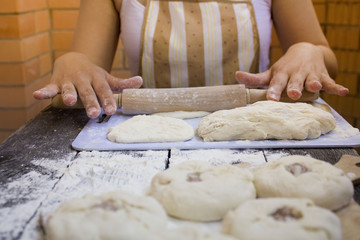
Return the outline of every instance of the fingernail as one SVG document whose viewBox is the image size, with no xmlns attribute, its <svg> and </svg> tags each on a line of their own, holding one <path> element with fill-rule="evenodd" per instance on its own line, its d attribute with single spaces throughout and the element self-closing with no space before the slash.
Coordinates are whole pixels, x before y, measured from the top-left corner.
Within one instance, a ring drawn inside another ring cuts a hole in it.
<svg viewBox="0 0 360 240">
<path fill-rule="evenodd" d="M 297 89 L 289 89 L 288 92 L 288 96 L 292 98 L 294 99 L 292 100 L 296 100 L 300 98 L 302 94 L 301 91 L 300 91 Z"/>
<path fill-rule="evenodd" d="M 273 91 L 272 89 L 268 89 L 267 95 L 267 99 L 270 100 L 278 101 L 279 100 L 279 96 L 274 92 Z"/>
<path fill-rule="evenodd" d="M 74 96 L 70 94 L 66 94 L 62 97 L 64 98 L 64 102 L 65 102 L 70 105 L 70 106 L 75 104 L 77 101 L 77 97 Z"/>
<path fill-rule="evenodd" d="M 112 105 L 108 105 L 106 106 L 105 106 L 104 110 L 107 114 L 111 114 L 110 115 L 115 113 L 116 111 L 116 107 Z"/>
<path fill-rule="evenodd" d="M 271 100 L 278 101 L 279 99 L 279 98 L 276 94 L 272 93 L 268 95 L 268 99 Z"/>
<path fill-rule="evenodd" d="M 127 80 L 134 81 L 136 80 L 138 82 L 137 85 L 139 86 L 133 86 L 135 87 L 139 87 L 143 84 L 143 80 L 141 76 L 135 76 L 130 78 Z"/>
<path fill-rule="evenodd" d="M 91 118 L 96 118 L 100 113 L 100 111 L 96 108 L 92 107 L 92 108 L 87 109 L 87 115 Z"/>
</svg>

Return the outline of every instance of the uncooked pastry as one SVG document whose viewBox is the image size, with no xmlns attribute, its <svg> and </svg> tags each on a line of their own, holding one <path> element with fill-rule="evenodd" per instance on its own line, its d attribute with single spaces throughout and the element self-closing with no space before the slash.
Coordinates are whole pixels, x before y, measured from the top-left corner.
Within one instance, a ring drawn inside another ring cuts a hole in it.
<svg viewBox="0 0 360 240">
<path fill-rule="evenodd" d="M 223 224 L 223 232 L 234 236 L 240 239 L 265 240 L 277 240 L 281 239 L 302 240 L 340 240 L 342 236 L 341 231 L 341 224 L 339 219 L 334 213 L 329 210 L 315 206 L 310 199 L 305 199 L 270 198 L 268 198 L 270 199 L 259 199 L 247 201 L 239 206 L 235 211 L 231 211 L 224 217 Z"/>
<path fill-rule="evenodd" d="M 89 195 L 82 198 L 70 200 L 59 207 L 52 216 L 50 216 L 45 226 L 46 235 L 47 239 L 55 240 L 74 239 L 78 240 L 101 239 L 133 240 L 154 239 L 158 239 L 157 234 L 162 231 L 167 222 L 167 217 L 165 212 L 161 205 L 153 198 L 148 196 L 140 196 L 125 192 L 119 191 L 102 194 L 97 196 Z"/>
<path fill-rule="evenodd" d="M 290 140 L 301 140 L 318 138 L 321 134 L 325 134 L 336 128 L 336 122 L 331 113 L 306 103 L 289 103 L 270 101 L 261 101 L 246 107 L 241 107 L 229 110 L 221 110 L 204 117 L 199 123 L 196 133 L 206 141 L 244 140 L 262 140 L 267 139 Z"/>
<path fill-rule="evenodd" d="M 180 142 L 185 141 L 191 139 L 194 135 L 194 130 L 192 126 L 187 123 L 183 120 L 169 117 L 165 117 L 153 115 L 137 115 L 125 121 L 114 127 L 110 128 L 107 137 L 110 141 L 124 143 L 151 142 Z"/>
<path fill-rule="evenodd" d="M 253 175 L 249 170 L 227 165 L 214 166 L 202 161 L 186 161 L 155 175 L 152 180 L 150 194 L 156 198 L 163 206 L 169 215 L 181 219 L 197 221 L 210 221 L 219 220 L 231 209 L 233 209 L 243 202 L 256 197 L 256 193 L 253 183 Z"/>
<path fill-rule="evenodd" d="M 210 112 L 202 111 L 175 111 L 171 112 L 162 112 L 151 114 L 153 115 L 169 117 L 177 118 L 182 119 L 187 119 L 198 118 L 203 117 L 209 114 L 210 114 Z"/>
<path fill-rule="evenodd" d="M 309 157 L 303 156 L 294 155 L 281 158 L 278 160 L 266 163 L 254 170 L 255 184 L 258 197 L 278 197 L 309 198 L 313 200 L 316 205 L 330 209 L 335 210 L 345 206 L 349 204 L 352 198 L 354 190 L 352 183 L 342 170 L 335 167 L 329 163 Z"/>
<path fill-rule="evenodd" d="M 213 233 L 202 231 L 200 228 L 192 226 L 183 226 L 185 227 L 174 228 L 176 229 L 171 229 L 163 231 L 162 237 L 161 240 L 214 240 L 235 240 L 237 239 L 231 236 L 215 232 L 211 232 Z"/>
</svg>

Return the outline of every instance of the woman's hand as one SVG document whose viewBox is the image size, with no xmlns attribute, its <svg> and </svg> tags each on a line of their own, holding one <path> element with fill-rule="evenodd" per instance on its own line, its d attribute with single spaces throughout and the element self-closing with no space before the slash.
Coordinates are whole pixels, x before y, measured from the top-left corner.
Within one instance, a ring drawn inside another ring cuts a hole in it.
<svg viewBox="0 0 360 240">
<path fill-rule="evenodd" d="M 282 92 L 286 90 L 288 95 L 291 99 L 296 100 L 300 98 L 304 89 L 310 92 L 317 92 L 323 89 L 328 93 L 343 96 L 348 94 L 349 90 L 346 88 L 338 84 L 330 77 L 325 64 L 324 55 L 322 50 L 322 46 L 317 46 L 309 43 L 302 42 L 292 45 L 282 57 L 268 70 L 262 73 L 257 74 L 253 74 L 240 71 L 236 72 L 236 78 L 239 83 L 243 83 L 248 87 L 261 87 L 268 86 L 267 97 L 270 100 L 278 101 Z"/>
<path fill-rule="evenodd" d="M 111 90 L 120 91 L 127 88 L 139 88 L 142 84 L 142 77 L 135 77 L 127 79 L 120 79 L 110 75 L 107 71 L 91 62 L 86 55 L 74 52 L 70 52 L 57 59 L 54 65 L 54 70 L 51 79 L 51 83 L 43 88 L 38 90 L 33 93 L 33 95 L 38 100 L 51 98 L 60 93 L 65 104 L 71 106 L 75 104 L 78 96 L 79 96 L 86 110 L 87 114 L 90 118 L 94 118 L 98 117 L 101 111 L 100 108 L 99 100 L 106 114 L 110 115 L 116 113 L 116 104 Z"/>
</svg>

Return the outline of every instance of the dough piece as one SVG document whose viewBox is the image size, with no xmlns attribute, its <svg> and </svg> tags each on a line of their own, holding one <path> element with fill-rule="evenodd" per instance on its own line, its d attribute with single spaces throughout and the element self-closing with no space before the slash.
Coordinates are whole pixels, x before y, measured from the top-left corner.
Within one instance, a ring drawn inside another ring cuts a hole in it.
<svg viewBox="0 0 360 240">
<path fill-rule="evenodd" d="M 339 209 L 349 204 L 352 198 L 354 191 L 352 183 L 342 170 L 335 167 L 329 163 L 304 156 L 292 155 L 294 156 L 288 156 L 272 162 L 266 163 L 254 170 L 255 184 L 258 197 L 276 197 L 309 198 L 313 200 L 316 205 L 333 210 Z"/>
<path fill-rule="evenodd" d="M 249 170 L 236 167 L 229 165 L 214 166 L 202 161 L 186 161 L 154 176 L 151 183 L 151 195 L 155 197 L 163 206 L 169 215 L 181 219 L 197 221 L 210 221 L 219 220 L 231 209 L 233 209 L 243 202 L 256 197 L 256 193 L 253 183 L 253 175 Z"/>
<path fill-rule="evenodd" d="M 229 110 L 221 110 L 208 115 L 201 120 L 196 131 L 197 135 L 201 137 L 206 141 L 244 140 L 261 140 L 268 139 L 291 140 L 301 140 L 318 138 L 321 134 L 325 134 L 336 128 L 336 122 L 332 114 L 323 110 L 306 103 L 289 103 L 270 101 L 261 101 L 246 107 L 242 107 Z"/>
<path fill-rule="evenodd" d="M 153 198 L 146 196 L 140 196 L 120 191 L 116 191 L 97 196 L 87 196 L 69 201 L 60 206 L 48 220 L 45 226 L 45 230 L 47 239 L 57 240 L 60 239 L 86 240 L 93 239 L 106 239 L 129 240 L 158 239 L 155 235 L 162 231 L 167 222 L 167 217 L 165 212 L 161 205 Z"/>
<path fill-rule="evenodd" d="M 203 117 L 209 114 L 210 114 L 210 112 L 202 111 L 176 111 L 172 112 L 163 112 L 151 114 L 154 115 L 160 116 L 171 117 L 181 119 L 187 119 L 198 118 Z"/>
<path fill-rule="evenodd" d="M 149 142 L 176 142 L 185 141 L 191 139 L 194 135 L 194 130 L 192 126 L 187 123 L 183 120 L 169 117 L 165 117 L 152 115 L 138 115 L 127 120 L 112 128 L 110 128 L 107 137 L 110 141 L 117 142 L 126 143 Z"/>
<path fill-rule="evenodd" d="M 202 231 L 198 228 L 187 226 L 186 227 L 182 227 L 165 231 L 164 232 L 162 239 L 165 240 L 237 240 L 231 236 L 219 233 L 210 233 Z"/>
<path fill-rule="evenodd" d="M 239 206 L 235 211 L 231 211 L 224 217 L 223 224 L 223 232 L 234 236 L 239 239 L 268 240 L 340 240 L 342 235 L 341 232 L 341 224 L 339 219 L 334 213 L 329 210 L 315 206 L 310 199 L 306 199 L 268 198 L 270 199 L 259 199 L 247 201 Z"/>
</svg>

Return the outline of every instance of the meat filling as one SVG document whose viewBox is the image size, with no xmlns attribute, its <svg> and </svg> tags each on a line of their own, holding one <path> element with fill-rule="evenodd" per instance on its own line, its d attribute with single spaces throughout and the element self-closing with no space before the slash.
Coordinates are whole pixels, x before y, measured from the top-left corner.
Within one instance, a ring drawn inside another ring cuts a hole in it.
<svg viewBox="0 0 360 240">
<path fill-rule="evenodd" d="M 187 181 L 190 182 L 200 182 L 203 180 L 200 177 L 201 173 L 199 172 L 191 172 L 193 173 L 188 173 L 187 176 Z"/>
<path fill-rule="evenodd" d="M 301 174 L 312 171 L 305 166 L 299 163 L 294 163 L 290 165 L 288 165 L 285 167 L 287 171 L 288 171 L 294 175 L 295 176 L 299 176 Z"/>
<path fill-rule="evenodd" d="M 301 212 L 295 209 L 288 207 L 281 207 L 283 208 L 278 209 L 269 216 L 272 216 L 275 220 L 280 221 L 285 221 L 283 222 L 289 221 L 293 221 L 302 218 L 302 216 Z"/>
<path fill-rule="evenodd" d="M 115 206 L 112 202 L 107 201 L 103 201 L 93 206 L 93 208 L 100 208 L 106 210 L 113 211 L 117 211 L 118 209 L 119 208 Z"/>
</svg>

